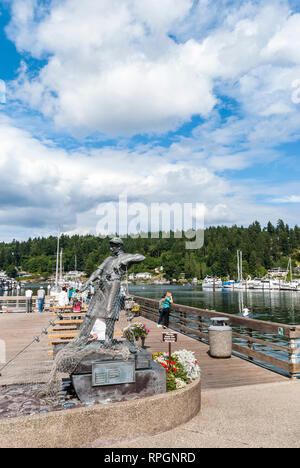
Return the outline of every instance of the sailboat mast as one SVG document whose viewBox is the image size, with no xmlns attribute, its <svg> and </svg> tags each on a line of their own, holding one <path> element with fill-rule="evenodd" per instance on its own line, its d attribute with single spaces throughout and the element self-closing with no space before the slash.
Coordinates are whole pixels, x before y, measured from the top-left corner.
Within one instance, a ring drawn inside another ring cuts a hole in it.
<svg viewBox="0 0 300 468">
<path fill-rule="evenodd" d="M 237 250 L 237 269 L 238 277 L 238 281 L 240 281 L 240 252 L 241 251 Z"/>
<path fill-rule="evenodd" d="M 242 259 L 242 257 L 243 259 L 242 254 L 243 256 L 242 251 L 240 251 L 240 273 L 241 279 L 240 279 L 242 282 L 243 278 L 243 272 Z"/>
<path fill-rule="evenodd" d="M 57 250 L 56 267 L 56 274 L 55 285 L 56 287 L 58 286 L 58 282 L 59 266 L 59 252 L 60 236 L 60 230 L 58 233 L 57 246 Z"/>
<path fill-rule="evenodd" d="M 61 248 L 60 255 L 60 274 L 59 281 L 60 285 L 62 285 L 63 279 L 62 264 L 62 259 L 63 251 Z"/>
</svg>

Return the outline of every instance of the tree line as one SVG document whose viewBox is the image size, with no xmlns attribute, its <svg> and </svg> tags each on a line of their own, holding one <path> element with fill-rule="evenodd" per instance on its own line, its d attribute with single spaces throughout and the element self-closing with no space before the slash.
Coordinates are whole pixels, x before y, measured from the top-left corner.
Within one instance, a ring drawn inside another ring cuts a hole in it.
<svg viewBox="0 0 300 468">
<path fill-rule="evenodd" d="M 290 227 L 280 219 L 275 226 L 270 222 L 264 227 L 257 221 L 246 227 L 235 225 L 231 227 L 223 226 L 206 228 L 204 234 L 204 246 L 197 250 L 186 250 L 186 239 L 183 233 L 180 239 L 177 234 L 171 232 L 167 239 L 165 233 L 159 233 L 158 238 L 151 238 L 151 234 L 143 237 L 130 237 L 124 238 L 124 250 L 128 252 L 139 252 L 147 258 L 143 263 L 132 267 L 133 272 L 147 271 L 151 272 L 162 265 L 167 279 L 179 278 L 183 272 L 187 278 L 197 277 L 201 279 L 208 275 L 236 278 L 237 274 L 236 252 L 239 248 L 243 253 L 243 271 L 245 277 L 249 275 L 263 277 L 271 267 L 287 267 L 288 260 L 291 256 L 294 267 L 300 260 L 300 230 L 298 226 Z M 0 269 L 5 270 L 9 276 L 15 276 L 18 271 L 22 270 L 34 275 L 46 278 L 54 274 L 56 263 L 56 257 L 57 239 L 54 235 L 47 238 L 31 238 L 26 241 L 13 241 L 9 243 L 0 242 Z M 63 263 L 64 271 L 75 270 L 75 256 L 78 270 L 90 275 L 94 270 L 109 254 L 109 238 L 102 238 L 92 235 L 81 236 L 77 235 L 70 236 L 62 235 L 60 239 L 60 245 L 63 250 Z"/>
</svg>

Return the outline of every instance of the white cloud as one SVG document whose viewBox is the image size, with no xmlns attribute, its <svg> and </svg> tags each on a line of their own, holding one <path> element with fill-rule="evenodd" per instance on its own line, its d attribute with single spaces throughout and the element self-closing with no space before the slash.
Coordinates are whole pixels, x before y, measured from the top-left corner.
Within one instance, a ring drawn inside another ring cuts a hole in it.
<svg viewBox="0 0 300 468">
<path fill-rule="evenodd" d="M 296 215 L 278 200 L 279 187 L 270 187 L 268 193 L 253 180 L 241 182 L 230 180 L 223 173 L 227 170 L 243 170 L 260 162 L 269 163 L 280 157 L 280 152 L 274 149 L 278 144 L 299 139 L 300 120 L 299 106 L 293 97 L 297 91 L 294 85 L 300 79 L 299 46 L 299 15 L 291 13 L 287 1 L 262 1 L 200 0 L 196 3 L 191 0 L 98 0 L 58 0 L 47 2 L 43 9 L 39 0 L 12 0 L 12 20 L 7 30 L 10 37 L 24 56 L 18 79 L 8 87 L 10 102 L 16 98 L 24 105 L 40 112 L 60 129 L 75 136 L 90 135 L 96 132 L 117 137 L 139 134 L 162 134 L 175 129 L 195 115 L 201 115 L 204 120 L 188 137 L 178 136 L 168 149 L 154 143 L 132 149 L 120 146 L 69 151 L 32 137 L 30 133 L 20 129 L 11 121 L 0 119 L 0 218 L 4 231 L 9 232 L 9 225 L 13 225 L 16 232 L 25 232 L 31 222 L 37 231 L 54 230 L 59 223 L 70 231 L 87 232 L 97 224 L 96 209 L 99 203 L 116 200 L 125 187 L 130 201 L 203 202 L 206 207 L 206 222 L 211 224 L 228 223 L 246 224 L 258 218 L 263 222 L 281 217 L 297 223 Z M 28 55 L 43 60 L 38 71 L 25 64 Z M 232 105 L 238 109 L 222 119 L 218 111 Z M 261 195 L 278 201 L 271 204 L 258 203 L 255 197 Z M 226 95 L 232 103 L 222 99 Z M 286 191 L 283 197 L 291 197 Z"/>
<path fill-rule="evenodd" d="M 289 203 L 296 204 L 300 204 L 300 196 L 296 195 L 291 195 L 280 198 L 274 198 L 272 201 L 272 202 L 277 203 L 284 203 L 291 204 Z"/>
<path fill-rule="evenodd" d="M 0 104 L 5 104 L 6 102 L 6 85 L 4 81 L 2 80 L 0 80 Z"/>
<path fill-rule="evenodd" d="M 186 59 L 184 46 L 176 43 L 168 37 L 168 32 L 174 21 L 187 13 L 192 5 L 192 0 L 166 0 L 162 2 L 151 2 L 151 9 L 146 1 L 126 1 L 121 5 L 117 0 L 104 0 L 96 3 L 92 0 L 68 0 L 58 3 L 40 22 L 33 22 L 32 2 L 27 3 L 27 13 L 22 15 L 19 10 L 24 8 L 24 2 L 14 1 L 14 18 L 8 30 L 10 36 L 21 50 L 26 50 L 36 57 L 49 56 L 48 61 L 36 79 L 30 79 L 26 73 L 21 74 L 17 89 L 17 96 L 34 108 L 39 108 L 45 115 L 53 117 L 57 125 L 68 128 L 118 135 L 152 132 L 162 133 L 175 128 L 195 114 L 207 115 L 216 103 L 212 90 L 212 81 L 198 68 L 191 66 Z"/>
<path fill-rule="evenodd" d="M 235 182 L 215 174 L 207 162 L 200 164 L 198 160 L 178 161 L 179 148 L 174 154 L 172 149 L 162 149 L 141 148 L 140 152 L 117 148 L 108 147 L 96 150 L 68 151 L 51 146 L 34 138 L 28 133 L 15 127 L 11 122 L 2 118 L 0 124 L 1 147 L 0 152 L 0 222 L 2 226 L 2 232 L 10 233 L 11 238 L 16 237 L 21 232 L 30 232 L 31 236 L 55 231 L 58 225 L 63 225 L 63 230 L 81 232 L 94 232 L 98 219 L 96 212 L 99 204 L 112 201 L 117 202 L 121 193 L 125 193 L 130 203 L 137 201 L 145 203 L 149 206 L 151 202 L 182 203 L 203 203 L 206 208 L 205 223 L 210 224 L 230 223 L 246 224 L 257 218 L 264 221 L 270 218 L 275 222 L 281 213 L 277 206 L 257 205 L 254 197 L 261 189 L 255 189 L 255 183 Z M 292 215 L 285 210 L 285 215 Z"/>
<path fill-rule="evenodd" d="M 91 133 L 95 131 L 108 135 L 125 136 L 155 132 L 161 134 L 176 128 L 196 114 L 206 117 L 211 113 L 217 101 L 213 88 L 221 80 L 244 104 L 248 101 L 259 103 L 265 109 L 257 110 L 263 115 L 291 112 L 291 82 L 297 78 L 290 64 L 299 63 L 297 54 L 299 38 L 299 15 L 291 15 L 285 2 L 250 3 L 246 2 L 222 9 L 223 24 L 217 23 L 217 29 L 208 30 L 203 26 L 206 36 L 199 38 L 195 26 L 196 21 L 201 21 L 202 13 L 212 8 L 214 20 L 221 7 L 227 4 L 225 0 L 214 3 L 202 0 L 193 10 L 193 0 L 154 0 L 150 3 L 146 0 L 125 0 L 121 3 L 117 0 L 85 0 L 67 0 L 50 3 L 49 10 L 44 10 L 33 0 L 13 0 L 13 18 L 7 32 L 19 49 L 48 61 L 34 79 L 24 68 L 13 91 L 14 96 L 53 119 L 58 126 L 72 131 Z M 279 65 L 282 78 L 274 88 L 274 72 Z M 181 37 L 185 25 L 186 40 L 177 43 L 170 35 Z M 267 74 L 269 81 L 263 75 L 268 64 L 272 68 Z M 289 57 L 288 68 L 286 62 L 281 57 Z M 278 104 L 278 93 L 282 94 Z"/>
</svg>

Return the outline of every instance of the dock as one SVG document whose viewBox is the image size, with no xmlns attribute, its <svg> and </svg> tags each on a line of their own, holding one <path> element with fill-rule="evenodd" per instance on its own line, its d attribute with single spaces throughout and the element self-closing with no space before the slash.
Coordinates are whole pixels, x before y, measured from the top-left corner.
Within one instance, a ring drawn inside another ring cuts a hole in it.
<svg viewBox="0 0 300 468">
<path fill-rule="evenodd" d="M 172 346 L 172 350 L 187 349 L 193 351 L 201 367 L 202 383 L 202 389 L 211 389 L 251 385 L 276 382 L 283 382 L 289 380 L 288 378 L 235 356 L 228 359 L 215 359 L 210 357 L 208 351 L 208 345 L 178 332 L 178 342 Z M 53 363 L 53 357 L 49 356 L 49 338 L 43 335 L 39 343 L 35 342 L 3 371 L 0 381 L 0 386 L 21 383 L 46 382 Z M 54 318 L 52 313 L 17 314 L 0 314 L 0 339 L 6 343 L 6 362 L 11 359 L 33 340 L 34 336 L 40 335 L 42 329 L 48 326 L 50 320 Z M 135 321 L 144 322 L 151 331 L 145 342 L 146 349 L 152 353 L 160 351 L 168 352 L 168 344 L 162 342 L 162 329 L 158 328 L 156 323 L 144 317 L 136 317 Z"/>
<path fill-rule="evenodd" d="M 178 331 L 178 342 L 171 345 L 173 350 L 185 348 L 194 352 L 201 369 L 201 412 L 189 422 L 163 434 L 150 437 L 145 436 L 134 440 L 129 433 L 127 439 L 113 442 L 96 440 L 92 447 L 127 448 L 153 448 L 157 449 L 180 448 L 222 448 L 277 447 L 300 448 L 300 406 L 299 399 L 300 381 L 290 379 L 288 374 L 285 376 L 233 355 L 230 359 L 215 359 L 209 356 L 209 345 Z M 0 387 L 5 385 L 40 383 L 47 382 L 53 363 L 53 357 L 49 356 L 49 338 L 44 335 L 39 342 L 35 342 L 3 371 L 0 381 Z M 44 313 L 20 314 L 0 314 L 0 338 L 6 345 L 6 361 L 10 359 L 32 341 L 34 335 L 39 335 L 42 329 L 46 327 L 53 318 L 53 311 Z M 156 322 L 142 315 L 136 317 L 134 321 L 145 323 L 150 331 L 145 343 L 146 348 L 149 352 L 168 351 L 168 344 L 162 341 L 162 329 L 157 327 Z M 116 327 L 120 328 L 122 324 L 117 322 Z"/>
</svg>

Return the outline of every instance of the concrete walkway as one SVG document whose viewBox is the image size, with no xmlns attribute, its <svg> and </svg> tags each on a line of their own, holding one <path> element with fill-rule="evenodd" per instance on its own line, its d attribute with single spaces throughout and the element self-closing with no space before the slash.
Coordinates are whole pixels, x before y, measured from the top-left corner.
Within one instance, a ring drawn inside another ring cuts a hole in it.
<svg viewBox="0 0 300 468">
<path fill-rule="evenodd" d="M 126 448 L 250 448 L 300 448 L 300 381 L 288 381 L 281 383 L 276 383 L 202 391 L 202 409 L 200 414 L 188 423 L 173 430 L 156 436 L 127 441 L 114 446 Z"/>
</svg>

